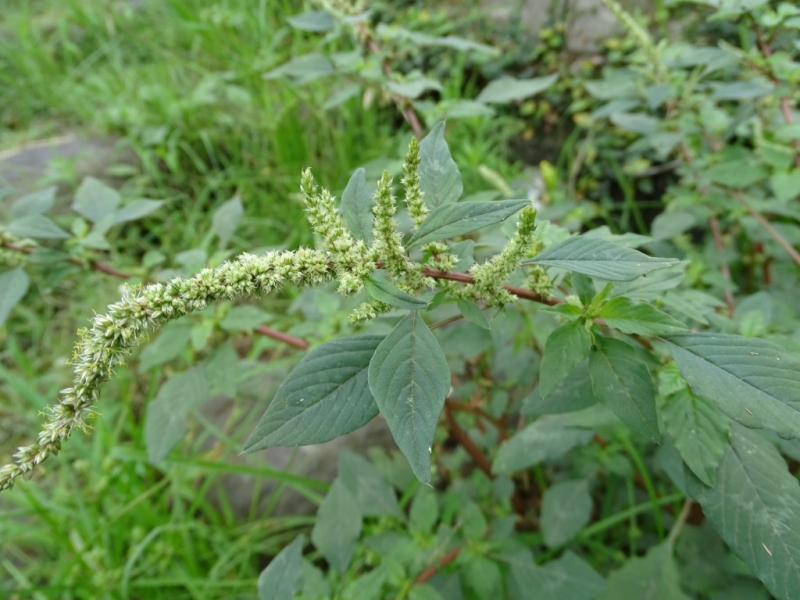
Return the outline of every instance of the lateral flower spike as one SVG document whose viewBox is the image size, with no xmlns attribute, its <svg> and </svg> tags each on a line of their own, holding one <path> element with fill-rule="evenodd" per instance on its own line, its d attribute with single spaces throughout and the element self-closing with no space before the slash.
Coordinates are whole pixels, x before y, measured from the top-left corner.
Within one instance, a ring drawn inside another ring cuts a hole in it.
<svg viewBox="0 0 800 600">
<path fill-rule="evenodd" d="M 424 193 L 420 188 L 420 177 L 418 171 L 420 163 L 419 148 L 419 143 L 416 138 L 412 138 L 410 142 L 407 154 L 403 166 L 403 177 L 402 181 L 405 191 L 405 200 L 408 207 L 410 217 L 415 226 L 415 229 L 419 227 L 425 219 L 428 210 L 424 203 Z"/>
</svg>

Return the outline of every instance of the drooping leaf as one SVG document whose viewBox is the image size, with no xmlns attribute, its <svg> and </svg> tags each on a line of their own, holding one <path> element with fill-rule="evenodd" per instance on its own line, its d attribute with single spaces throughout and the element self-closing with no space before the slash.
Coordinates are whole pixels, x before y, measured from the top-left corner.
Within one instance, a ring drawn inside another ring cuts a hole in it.
<svg viewBox="0 0 800 600">
<path fill-rule="evenodd" d="M 724 414 L 748 427 L 772 429 L 784 437 L 800 437 L 800 361 L 772 342 L 766 340 L 719 333 L 688 333 L 667 337 L 673 355 L 682 375 L 694 392 L 711 400 Z"/>
<path fill-rule="evenodd" d="M 114 217 L 114 222 L 119 223 L 137 220 L 142 218 L 155 211 L 163 205 L 163 201 L 158 201 L 146 199 L 137 199 L 127 204 L 115 212 Z"/>
<path fill-rule="evenodd" d="M 685 267 L 681 264 L 677 264 L 672 267 L 653 272 L 633 280 L 621 282 L 615 282 L 614 286 L 610 293 L 611 297 L 625 296 L 631 299 L 651 299 L 663 297 L 665 291 L 672 289 L 681 284 L 685 277 Z"/>
<path fill-rule="evenodd" d="M 538 255 L 523 262 L 523 264 L 541 264 L 547 266 L 557 267 L 598 278 L 616 281 L 629 281 L 648 273 L 673 266 L 678 262 L 674 259 L 650 257 L 634 249 L 621 246 L 605 240 L 575 236 L 569 238 L 546 249 Z"/>
<path fill-rule="evenodd" d="M 566 377 L 557 383 L 546 397 L 542 397 L 538 386 L 531 394 L 524 399 L 522 410 L 523 414 L 537 416 L 572 412 L 581 410 L 597 403 L 598 401 L 592 389 L 591 379 L 589 374 L 588 359 L 579 363 Z"/>
<path fill-rule="evenodd" d="M 366 173 L 363 168 L 359 168 L 352 175 L 342 195 L 340 208 L 344 219 L 349 229 L 356 239 L 360 239 L 371 245 L 373 238 L 373 226 L 374 216 L 372 212 L 372 198 L 366 182 Z"/>
<path fill-rule="evenodd" d="M 430 303 L 404 292 L 397 287 L 386 278 L 376 273 L 365 280 L 365 288 L 369 295 L 382 302 L 402 309 L 415 310 L 419 310 L 424 308 Z"/>
<path fill-rule="evenodd" d="M 419 168 L 420 188 L 424 194 L 424 202 L 431 209 L 457 202 L 463 193 L 463 187 L 461 175 L 457 165 L 451 155 L 444 136 L 445 130 L 445 122 L 439 122 L 420 143 L 420 163 Z"/>
<path fill-rule="evenodd" d="M 347 450 L 342 450 L 339 454 L 338 476 L 355 499 L 360 511 L 363 516 L 383 515 L 400 517 L 401 513 L 394 490 L 384 475 L 377 467 L 367 460 Z"/>
<path fill-rule="evenodd" d="M 437 341 L 418 311 L 413 311 L 399 322 L 393 330 L 378 346 L 369 365 L 369 387 L 382 414 L 385 418 L 398 447 L 408 459 L 414 473 L 423 483 L 430 480 L 431 447 L 437 423 L 450 387 L 450 371 L 445 357 Z"/>
<path fill-rule="evenodd" d="M 40 215 L 51 209 L 54 205 L 57 186 L 53 185 L 41 190 L 36 191 L 22 196 L 15 201 L 11 206 L 10 212 L 12 217 L 16 219 L 32 215 Z"/>
<path fill-rule="evenodd" d="M 12 309 L 24 296 L 29 288 L 30 280 L 28 275 L 20 266 L 14 269 L 0 274 L 0 327 L 6 321 Z"/>
<path fill-rule="evenodd" d="M 557 384 L 570 374 L 578 363 L 588 358 L 591 347 L 591 338 L 583 323 L 579 321 L 573 321 L 558 328 L 549 335 L 545 344 L 540 371 L 540 393 L 543 397 L 547 397 Z"/>
<path fill-rule="evenodd" d="M 153 367 L 178 357 L 188 344 L 191 334 L 191 324 L 182 321 L 171 323 L 162 328 L 157 337 L 144 347 L 140 355 L 139 372 L 143 373 Z"/>
<path fill-rule="evenodd" d="M 304 535 L 298 535 L 293 542 L 280 551 L 260 574 L 257 582 L 258 600 L 291 600 L 294 596 L 303 586 L 303 566 L 302 551 L 304 543 Z"/>
<path fill-rule="evenodd" d="M 595 396 L 610 409 L 625 423 L 635 431 L 656 442 L 660 441 L 661 436 L 659 431 L 655 400 L 655 391 L 651 375 L 647 367 L 638 356 L 635 349 L 625 342 L 616 339 L 598 336 L 589 357 L 589 369 Z"/>
<path fill-rule="evenodd" d="M 224 203 L 215 211 L 212 220 L 212 231 L 218 236 L 220 247 L 225 247 L 235 231 L 244 213 L 241 198 L 237 195 Z"/>
<path fill-rule="evenodd" d="M 547 488 L 543 496 L 541 516 L 541 530 L 546 544 L 551 548 L 560 546 L 572 539 L 591 519 L 592 503 L 588 480 L 581 479 L 558 482 Z"/>
<path fill-rule="evenodd" d="M 426 77 L 419 77 L 414 79 L 410 79 L 406 81 L 387 81 L 384 85 L 385 89 L 391 93 L 411 100 L 416 99 L 428 90 L 443 91 L 442 85 L 436 80 Z"/>
<path fill-rule="evenodd" d="M 558 458 L 576 446 L 586 444 L 591 440 L 593 435 L 591 431 L 570 427 L 561 416 L 544 416 L 531 423 L 506 442 L 501 445 L 495 458 L 492 468 L 494 473 L 506 473 L 526 468 L 546 460 Z"/>
<path fill-rule="evenodd" d="M 758 433 L 733 423 L 730 432 L 730 443 L 719 466 L 714 488 L 706 487 L 697 479 L 687 475 L 688 492 L 701 503 L 704 512 L 728 545 L 744 562 L 778 600 L 794 600 L 800 596 L 800 485 L 795 477 L 788 472 L 786 463 L 772 444 Z"/>
<path fill-rule="evenodd" d="M 409 247 L 416 245 L 459 236 L 502 221 L 530 204 L 529 200 L 505 200 L 493 202 L 483 202 L 477 201 L 443 205 L 432 210 L 408 243 Z"/>
<path fill-rule="evenodd" d="M 362 86 L 356 83 L 350 83 L 334 89 L 331 93 L 323 105 L 323 110 L 329 110 L 339 106 L 348 100 L 358 95 L 362 91 Z"/>
<path fill-rule="evenodd" d="M 86 177 L 76 191 L 72 207 L 75 211 L 88 220 L 95 223 L 115 212 L 121 201 L 121 197 L 117 191 L 92 177 Z"/>
<path fill-rule="evenodd" d="M 330 59 L 318 52 L 314 52 L 294 58 L 274 69 L 264 74 L 263 78 L 267 80 L 275 79 L 287 76 L 299 84 L 307 83 L 316 79 L 335 73 L 336 69 Z"/>
<path fill-rule="evenodd" d="M 603 319 L 608 326 L 624 333 L 651 336 L 678 333 L 687 330 L 686 326 L 678 320 L 646 303 L 635 303 L 625 297 L 618 297 L 611 300 L 602 307 L 598 316 Z"/>
<path fill-rule="evenodd" d="M 362 525 L 362 517 L 355 499 L 341 480 L 337 479 L 331 486 L 329 491 L 319 508 L 316 521 L 312 531 L 311 538 L 315 546 L 333 569 L 337 570 L 341 573 L 345 572 L 351 561 L 356 541 L 361 533 Z"/>
<path fill-rule="evenodd" d="M 509 588 L 514 600 L 528 600 L 533 597 L 537 600 L 593 600 L 603 594 L 606 588 L 606 584 L 602 577 L 587 563 L 572 552 L 566 552 L 559 559 L 548 562 L 542 566 L 537 566 L 529 555 L 513 561 L 510 566 Z"/>
<path fill-rule="evenodd" d="M 324 11 L 309 11 L 304 13 L 292 16 L 286 18 L 287 22 L 293 27 L 304 31 L 319 32 L 327 31 L 334 28 L 335 24 L 333 17 L 328 13 Z"/>
<path fill-rule="evenodd" d="M 480 93 L 477 98 L 477 102 L 503 104 L 528 98 L 541 92 L 552 86 L 558 80 L 558 73 L 542 77 L 522 80 L 511 77 L 501 77 L 490 82 Z"/>
<path fill-rule="evenodd" d="M 475 303 L 465 300 L 458 300 L 457 305 L 459 310 L 466 320 L 479 326 L 485 329 L 491 329 L 491 326 L 484 311 Z"/>
<path fill-rule="evenodd" d="M 687 388 L 667 397 L 662 414 L 666 431 L 671 438 L 682 459 L 695 475 L 708 485 L 713 485 L 716 470 L 727 445 L 727 429 L 724 417 L 705 399 L 694 394 Z"/>
<path fill-rule="evenodd" d="M 651 548 L 643 558 L 633 557 L 620 569 L 609 576 L 606 594 L 602 596 L 601 600 L 691 600 L 681 589 L 678 570 L 672 554 L 672 546 L 667 541 Z"/>
<path fill-rule="evenodd" d="M 50 219 L 42 215 L 33 214 L 14 220 L 6 226 L 6 230 L 13 235 L 23 238 L 46 239 L 65 239 L 71 237 L 68 233 L 59 227 Z"/>
<path fill-rule="evenodd" d="M 378 408 L 368 385 L 367 370 L 374 353 L 384 339 L 379 335 L 358 335 L 333 340 L 312 350 L 300 361 L 281 386 L 255 429 L 244 445 L 244 452 L 252 452 L 275 446 L 298 446 L 325 442 L 360 428 L 377 415 Z"/>
<path fill-rule="evenodd" d="M 145 439 L 148 457 L 151 463 L 156 464 L 160 462 L 186 433 L 185 420 L 190 411 L 205 403 L 210 397 L 209 385 L 203 368 L 198 366 L 173 376 L 162 386 L 154 399 L 148 404 L 145 425 Z"/>
</svg>

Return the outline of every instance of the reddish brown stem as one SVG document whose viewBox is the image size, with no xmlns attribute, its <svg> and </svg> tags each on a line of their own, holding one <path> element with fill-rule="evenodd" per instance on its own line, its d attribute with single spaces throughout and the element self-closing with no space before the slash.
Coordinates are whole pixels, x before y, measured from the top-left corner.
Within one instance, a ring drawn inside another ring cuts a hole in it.
<svg viewBox="0 0 800 600">
<path fill-rule="evenodd" d="M 110 266 L 97 262 L 93 261 L 89 263 L 90 269 L 116 277 L 124 279 L 132 278 L 132 275 L 118 270 Z M 34 248 L 23 246 L 19 246 L 15 244 L 7 242 L 2 242 L 2 247 L 14 251 L 30 254 L 34 252 Z M 84 263 L 79 259 L 70 256 L 67 261 L 78 266 L 84 266 Z"/>
<path fill-rule="evenodd" d="M 438 571 L 444 568 L 454 561 L 458 556 L 462 548 L 460 546 L 453 549 L 443 556 L 437 565 L 433 565 L 425 569 L 414 581 L 414 585 L 419 585 L 426 582 L 436 575 Z"/>
<path fill-rule="evenodd" d="M 718 219 L 715 217 L 710 217 L 709 223 L 712 233 L 716 249 L 721 255 L 724 251 L 724 244 Z M 734 299 L 732 289 L 726 288 L 724 293 L 729 314 L 733 315 L 735 308 Z M 730 269 L 727 262 L 723 261 L 720 269 L 724 279 L 730 284 L 732 280 Z"/>
<path fill-rule="evenodd" d="M 745 208 L 750 214 L 790 256 L 797 265 L 800 266 L 800 252 L 797 251 L 792 244 L 781 235 L 764 216 L 750 206 L 738 193 L 735 197 Z"/>
<path fill-rule="evenodd" d="M 510 285 L 504 283 L 503 288 L 512 294 L 520 298 L 537 302 L 549 305 L 554 305 L 562 303 L 561 299 L 553 298 L 547 298 L 531 290 Z M 469 284 L 474 283 L 474 278 L 470 275 L 465 273 L 446 271 L 424 267 L 422 272 L 426 275 L 435 279 L 439 279 L 450 280 Z"/>
<path fill-rule="evenodd" d="M 482 419 L 491 423 L 496 429 L 501 440 L 504 441 L 508 439 L 508 435 L 505 426 L 502 421 L 485 412 L 484 410 L 479 407 L 447 399 L 446 404 L 451 410 L 470 413 L 475 415 Z"/>
<path fill-rule="evenodd" d="M 282 342 L 299 349 L 304 350 L 308 348 L 310 344 L 305 340 L 266 326 L 262 325 L 255 328 L 254 331 L 259 334 Z"/>
</svg>

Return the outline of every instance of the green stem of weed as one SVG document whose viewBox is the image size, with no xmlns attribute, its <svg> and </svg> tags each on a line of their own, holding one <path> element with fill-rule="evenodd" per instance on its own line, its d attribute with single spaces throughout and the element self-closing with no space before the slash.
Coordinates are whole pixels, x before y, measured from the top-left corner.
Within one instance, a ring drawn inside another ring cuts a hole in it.
<svg viewBox="0 0 800 600">
<path fill-rule="evenodd" d="M 619 435 L 620 442 L 626 450 L 630 456 L 641 476 L 646 491 L 650 499 L 654 515 L 656 529 L 659 537 L 663 539 L 666 534 L 662 516 L 661 514 L 658 495 L 655 490 L 652 479 L 644 463 L 642 456 L 626 434 Z"/>
</svg>

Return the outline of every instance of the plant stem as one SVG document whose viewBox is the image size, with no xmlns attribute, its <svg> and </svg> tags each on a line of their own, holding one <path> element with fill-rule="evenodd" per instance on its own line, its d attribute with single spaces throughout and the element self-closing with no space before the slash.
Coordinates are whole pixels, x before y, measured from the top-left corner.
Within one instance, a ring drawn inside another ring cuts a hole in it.
<svg viewBox="0 0 800 600">
<path fill-rule="evenodd" d="M 712 216 L 709 220 L 709 223 L 712 233 L 716 249 L 721 255 L 724 251 L 724 245 L 718 219 Z M 735 307 L 732 289 L 728 288 L 724 290 L 726 302 L 730 316 L 734 315 Z M 729 283 L 732 281 L 730 268 L 727 262 L 723 261 L 720 270 L 725 280 Z"/>
</svg>

